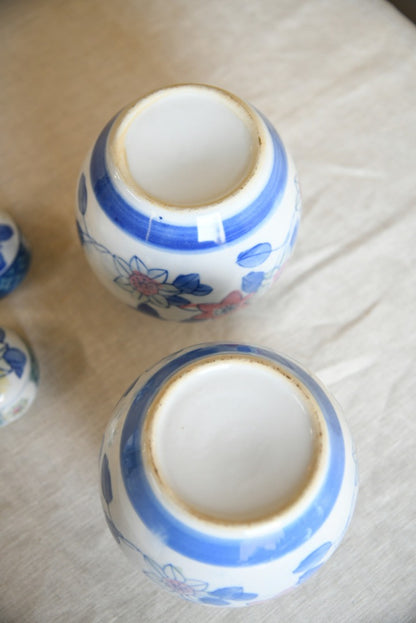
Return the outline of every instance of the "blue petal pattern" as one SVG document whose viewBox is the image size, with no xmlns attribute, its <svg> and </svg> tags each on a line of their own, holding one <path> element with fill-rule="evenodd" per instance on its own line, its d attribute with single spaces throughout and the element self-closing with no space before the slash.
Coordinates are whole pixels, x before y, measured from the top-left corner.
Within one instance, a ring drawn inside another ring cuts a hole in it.
<svg viewBox="0 0 416 623">
<path fill-rule="evenodd" d="M 87 208 L 87 201 L 88 197 L 87 195 L 86 180 L 85 175 L 86 174 L 82 173 L 79 183 L 78 190 L 78 203 L 79 209 L 82 215 L 85 215 Z"/>
<path fill-rule="evenodd" d="M 320 563 L 332 546 L 332 543 L 329 541 L 323 544 L 306 557 L 298 566 L 294 571 L 294 573 L 301 573 L 311 569 L 313 567 Z"/>
<path fill-rule="evenodd" d="M 3 225 L 5 224 L 1 225 L 0 226 L 0 242 L 3 242 L 10 239 L 13 235 L 13 229 L 8 225 Z"/>
<path fill-rule="evenodd" d="M 246 292 L 253 293 L 258 291 L 262 284 L 264 279 L 265 273 L 261 271 L 256 272 L 252 271 L 243 277 L 242 282 L 242 289 Z"/>
<path fill-rule="evenodd" d="M 180 275 L 171 283 L 182 292 L 192 294 L 199 296 L 204 296 L 208 294 L 212 291 L 212 287 L 204 284 L 200 284 L 200 279 L 198 273 L 193 273 L 185 275 Z"/>
<path fill-rule="evenodd" d="M 20 349 L 7 347 L 3 354 L 3 358 L 8 364 L 13 372 L 20 378 L 22 377 L 27 359 L 26 355 Z"/>
<path fill-rule="evenodd" d="M 272 250 L 270 243 L 260 243 L 249 249 L 240 253 L 237 258 L 237 264 L 243 267 L 253 267 L 258 266 L 265 262 L 271 254 Z"/>
<path fill-rule="evenodd" d="M 105 454 L 102 461 L 101 470 L 101 487 L 104 498 L 107 504 L 110 504 L 113 498 L 111 479 L 111 476 L 109 468 L 109 463 L 107 455 Z"/>
<path fill-rule="evenodd" d="M 227 600 L 242 601 L 254 599 L 257 597 L 256 593 L 245 593 L 242 587 L 227 587 L 208 592 L 210 593 L 208 595 L 218 598 Z"/>
</svg>

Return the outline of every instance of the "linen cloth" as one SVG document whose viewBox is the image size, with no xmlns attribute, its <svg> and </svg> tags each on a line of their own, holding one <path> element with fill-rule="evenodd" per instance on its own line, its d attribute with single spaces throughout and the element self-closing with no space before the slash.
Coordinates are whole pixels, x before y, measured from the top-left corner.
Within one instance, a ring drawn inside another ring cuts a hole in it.
<svg viewBox="0 0 416 623">
<path fill-rule="evenodd" d="M 0 324 L 17 330 L 30 341 L 40 361 L 41 381 L 36 403 L 23 418 L 0 431 L 0 623 L 221 622 L 288 622 L 408 623 L 416 621 L 416 420 L 415 366 L 416 362 L 415 198 L 416 174 L 416 29 L 410 21 L 384 0 L 209 0 L 141 0 L 3 1 L 0 5 L 0 207 L 14 216 L 32 245 L 34 263 L 23 285 L 0 303 Z M 361 486 L 355 515 L 344 541 L 328 563 L 297 590 L 278 599 L 240 611 L 196 606 L 161 591 L 126 561 L 106 528 L 98 496 L 97 458 L 102 435 L 116 402 L 132 380 L 162 357 L 182 347 L 211 340 L 246 341 L 287 353 L 307 366 L 325 382 L 343 408 L 357 447 Z M 110 296 L 90 271 L 78 242 L 74 222 L 74 199 L 79 169 L 88 149 L 108 119 L 126 104 L 154 89 L 177 82 L 204 82 L 228 89 L 258 107 L 276 127 L 296 161 L 302 188 L 304 207 L 298 243 L 287 268 L 273 289 L 250 307 L 216 321 L 187 325 L 163 322 L 141 315 Z"/>
</svg>

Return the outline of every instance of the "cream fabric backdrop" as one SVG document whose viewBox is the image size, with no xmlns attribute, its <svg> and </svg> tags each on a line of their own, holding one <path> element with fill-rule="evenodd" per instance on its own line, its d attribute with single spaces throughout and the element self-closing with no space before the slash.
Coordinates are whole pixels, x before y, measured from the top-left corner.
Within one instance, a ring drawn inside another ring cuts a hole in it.
<svg viewBox="0 0 416 623">
<path fill-rule="evenodd" d="M 33 248 L 33 265 L 27 280 L 16 292 L 0 302 L 0 323 L 27 335 L 41 362 L 41 383 L 37 402 L 24 418 L 0 431 L 0 619 L 2 623 L 216 622 L 225 621 L 272 622 L 402 623 L 416 621 L 416 426 L 415 422 L 416 298 L 415 268 L 416 104 L 416 28 L 384 0 L 205 0 L 45 1 L 3 0 L 0 5 L 0 207 L 9 211 L 21 225 Z M 179 347 L 207 340 L 244 340 L 292 354 L 318 374 L 342 404 L 356 441 L 361 475 L 361 488 L 356 513 L 346 539 L 331 560 L 297 592 L 244 611 L 197 607 L 162 592 L 127 564 L 106 528 L 98 499 L 97 458 L 102 432 L 121 393 L 140 372 Z M 106 121 L 123 105 L 154 88 L 187 80 L 223 86 L 255 104 L 275 124 L 296 160 L 303 191 L 304 211 L 296 252 L 278 284 L 257 305 L 213 323 L 185 325 L 163 323 L 136 313 L 109 296 L 89 270 L 75 234 L 73 207 L 78 171 L 87 150 Z"/>
</svg>

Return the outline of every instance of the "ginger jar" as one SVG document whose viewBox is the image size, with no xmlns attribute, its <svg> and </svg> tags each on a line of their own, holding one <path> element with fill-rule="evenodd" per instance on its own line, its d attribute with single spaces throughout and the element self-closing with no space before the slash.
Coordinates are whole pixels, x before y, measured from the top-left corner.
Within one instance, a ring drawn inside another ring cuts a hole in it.
<svg viewBox="0 0 416 623">
<path fill-rule="evenodd" d="M 196 84 L 187 84 L 165 88 L 146 96 L 120 111 L 103 129 L 86 160 L 79 177 L 76 217 L 79 236 L 89 263 L 99 280 L 116 296 L 129 305 L 151 316 L 174 321 L 197 321 L 221 316 L 248 304 L 276 280 L 292 251 L 298 230 L 301 202 L 297 175 L 291 158 L 274 128 L 255 108 L 234 95 L 219 88 Z"/>
<path fill-rule="evenodd" d="M 338 406 L 317 379 L 290 358 L 257 346 L 213 343 L 193 346 L 168 357 L 143 374 L 122 397 L 106 430 L 100 456 L 101 500 L 108 526 L 120 547 L 141 573 L 167 591 L 194 603 L 217 606 L 240 607 L 271 599 L 301 584 L 324 564 L 340 544 L 352 517 L 358 488 L 356 459 L 350 432 Z"/>
</svg>

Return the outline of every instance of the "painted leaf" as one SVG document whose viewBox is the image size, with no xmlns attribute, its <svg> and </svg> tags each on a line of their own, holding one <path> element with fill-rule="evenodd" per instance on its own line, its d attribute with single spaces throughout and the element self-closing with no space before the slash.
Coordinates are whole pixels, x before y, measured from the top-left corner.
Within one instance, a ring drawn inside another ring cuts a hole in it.
<svg viewBox="0 0 416 623">
<path fill-rule="evenodd" d="M 310 569 L 320 563 L 327 553 L 332 546 L 332 542 L 326 542 L 323 544 L 306 557 L 298 566 L 294 571 L 294 573 L 302 573 Z"/>
<path fill-rule="evenodd" d="M 171 295 L 166 297 L 167 303 L 171 306 L 177 306 L 179 307 L 187 305 L 191 302 L 190 301 L 183 297 L 176 295 Z"/>
<path fill-rule="evenodd" d="M 211 597 L 204 597 L 206 596 L 199 598 L 200 602 L 208 605 L 221 606 L 227 606 L 230 604 L 227 601 L 219 598 Z"/>
<path fill-rule="evenodd" d="M 301 584 L 302 583 L 314 574 L 322 565 L 322 563 L 306 571 L 298 578 L 297 585 Z"/>
<path fill-rule="evenodd" d="M 258 291 L 262 284 L 264 279 L 265 273 L 261 271 L 252 271 L 243 277 L 242 282 L 242 289 L 246 292 L 253 293 Z"/>
<path fill-rule="evenodd" d="M 87 193 L 86 182 L 84 172 L 81 176 L 79 183 L 78 190 L 78 204 L 80 212 L 84 215 L 85 215 L 87 208 Z"/>
<path fill-rule="evenodd" d="M 168 271 L 163 269 L 151 269 L 147 272 L 147 276 L 155 281 L 159 283 L 165 283 L 168 277 Z M 145 274 L 146 274 L 145 270 L 140 271 Z M 144 266 L 143 262 L 142 265 Z"/>
<path fill-rule="evenodd" d="M 244 592 L 242 587 L 227 587 L 213 591 L 208 592 L 210 596 L 224 600 L 248 600 L 255 599 L 258 595 L 254 593 L 248 593 Z"/>
<path fill-rule="evenodd" d="M 115 525 L 110 516 L 106 513 L 105 512 L 105 517 L 107 524 L 108 527 L 117 543 L 120 543 L 123 538 L 123 537 Z"/>
<path fill-rule="evenodd" d="M 20 350 L 16 348 L 7 348 L 6 352 L 3 354 L 3 358 L 9 365 L 17 376 L 20 378 L 22 377 L 25 365 L 27 359 L 25 354 Z"/>
<path fill-rule="evenodd" d="M 213 289 L 213 288 L 207 285 L 203 284 L 199 284 L 199 285 L 196 289 L 192 291 L 192 294 L 198 296 L 205 296 L 211 293 Z"/>
<path fill-rule="evenodd" d="M 81 244 L 82 246 L 84 243 L 84 234 L 80 225 L 78 221 L 76 221 L 76 224 L 78 236 Z"/>
<path fill-rule="evenodd" d="M 182 292 L 187 293 L 192 293 L 197 290 L 200 285 L 199 277 L 198 273 L 193 273 L 185 275 L 180 275 L 173 281 L 173 285 L 177 288 Z"/>
<path fill-rule="evenodd" d="M 0 242 L 3 242 L 10 239 L 13 235 L 13 229 L 8 225 L 0 225 Z"/>
<path fill-rule="evenodd" d="M 146 303 L 142 303 L 137 306 L 137 310 L 138 310 L 150 316 L 160 318 L 159 314 L 156 309 L 155 309 Z"/>
<path fill-rule="evenodd" d="M 249 249 L 240 253 L 237 258 L 237 264 L 243 267 L 253 267 L 258 266 L 265 262 L 271 254 L 272 250 L 270 243 L 260 243 Z"/>
<path fill-rule="evenodd" d="M 152 559 L 146 555 L 143 555 L 144 560 L 156 573 L 158 577 L 163 577 L 163 569 Z"/>
<path fill-rule="evenodd" d="M 111 476 L 109 468 L 109 463 L 107 455 L 105 454 L 102 461 L 101 470 L 101 487 L 104 498 L 107 504 L 110 504 L 113 498 L 111 479 Z"/>
</svg>

